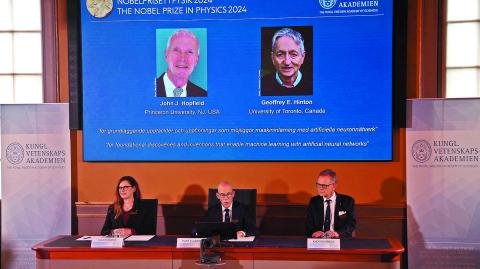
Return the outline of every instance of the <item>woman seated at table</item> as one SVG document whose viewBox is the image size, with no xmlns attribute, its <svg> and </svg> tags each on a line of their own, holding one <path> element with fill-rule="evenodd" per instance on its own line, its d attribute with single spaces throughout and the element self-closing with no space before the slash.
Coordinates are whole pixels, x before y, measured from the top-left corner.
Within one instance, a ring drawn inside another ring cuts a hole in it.
<svg viewBox="0 0 480 269">
<path fill-rule="evenodd" d="M 125 237 L 134 234 L 142 235 L 143 234 L 153 234 L 151 227 L 155 227 L 155 223 L 151 223 L 152 221 L 156 221 L 156 217 L 150 216 L 147 210 L 146 203 L 141 198 L 140 188 L 136 180 L 130 176 L 123 176 L 119 180 L 115 190 L 115 196 L 113 204 L 109 206 L 105 222 L 101 231 L 101 235 L 111 235 Z"/>
</svg>

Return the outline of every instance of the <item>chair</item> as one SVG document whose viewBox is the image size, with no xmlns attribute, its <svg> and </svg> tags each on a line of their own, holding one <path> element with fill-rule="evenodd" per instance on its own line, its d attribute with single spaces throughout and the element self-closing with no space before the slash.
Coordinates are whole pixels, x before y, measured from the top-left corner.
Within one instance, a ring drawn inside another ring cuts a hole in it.
<svg viewBox="0 0 480 269">
<path fill-rule="evenodd" d="M 257 190 L 255 189 L 234 189 L 235 193 L 235 195 L 234 200 L 235 200 L 249 207 L 250 211 L 252 214 L 252 219 L 256 221 L 256 198 Z M 217 190 L 216 188 L 211 188 L 209 189 L 208 198 L 208 205 L 209 209 L 212 205 L 213 206 L 220 202 L 219 201 L 216 196 Z"/>
<path fill-rule="evenodd" d="M 144 205 L 146 215 L 149 219 L 145 221 L 144 230 L 145 234 L 149 234 L 154 235 L 156 234 L 157 224 L 157 216 L 158 200 L 156 199 L 142 199 L 142 201 Z"/>
</svg>

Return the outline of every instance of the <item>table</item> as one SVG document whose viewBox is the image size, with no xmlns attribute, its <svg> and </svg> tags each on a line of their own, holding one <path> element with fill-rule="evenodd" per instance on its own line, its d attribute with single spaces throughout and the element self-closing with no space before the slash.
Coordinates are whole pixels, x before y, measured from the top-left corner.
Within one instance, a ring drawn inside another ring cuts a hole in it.
<svg viewBox="0 0 480 269">
<path fill-rule="evenodd" d="M 400 269 L 400 256 L 404 251 L 404 247 L 394 238 L 381 239 L 363 238 L 341 239 L 341 250 L 306 250 L 306 237 L 257 237 L 254 242 L 248 242 L 236 243 L 231 246 L 219 248 L 225 265 L 219 266 L 213 268 L 271 269 L 284 268 L 308 269 L 319 268 L 339 268 Z M 66 268 L 70 269 L 91 268 L 109 268 L 148 269 L 153 268 L 184 269 L 195 268 L 199 269 L 207 267 L 195 264 L 199 257 L 199 249 L 182 249 L 176 248 L 176 236 L 157 236 L 146 242 L 125 241 L 125 246 L 121 248 L 107 248 L 103 249 L 95 248 L 90 248 L 90 241 L 77 241 L 78 236 L 58 236 L 31 247 L 36 253 L 36 269 L 53 269 Z"/>
</svg>

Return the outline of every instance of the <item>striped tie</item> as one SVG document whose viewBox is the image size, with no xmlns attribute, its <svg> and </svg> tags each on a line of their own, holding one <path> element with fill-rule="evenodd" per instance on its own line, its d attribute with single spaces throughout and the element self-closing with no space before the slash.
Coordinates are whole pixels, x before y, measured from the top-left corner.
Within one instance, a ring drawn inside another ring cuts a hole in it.
<svg viewBox="0 0 480 269">
<path fill-rule="evenodd" d="M 325 232 L 330 230 L 331 218 L 331 213 L 330 204 L 331 200 L 326 200 L 326 207 L 327 205 L 325 216 L 324 227 L 323 231 Z"/>
<path fill-rule="evenodd" d="M 173 92 L 174 93 L 174 97 L 180 97 L 183 92 L 183 88 L 175 88 Z"/>
<path fill-rule="evenodd" d="M 229 209 L 225 209 L 224 212 L 225 210 L 225 219 L 224 217 L 225 221 L 224 222 L 228 223 L 230 222 L 230 218 Z"/>
</svg>

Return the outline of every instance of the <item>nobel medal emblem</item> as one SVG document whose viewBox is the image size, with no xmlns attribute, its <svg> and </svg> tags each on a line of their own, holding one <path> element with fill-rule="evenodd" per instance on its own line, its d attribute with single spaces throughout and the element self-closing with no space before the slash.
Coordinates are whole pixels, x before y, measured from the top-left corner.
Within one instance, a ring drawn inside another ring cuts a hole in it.
<svg viewBox="0 0 480 269">
<path fill-rule="evenodd" d="M 93 16 L 97 18 L 103 18 L 110 14 L 113 9 L 113 0 L 87 0 L 86 2 L 86 6 L 89 13 Z"/>
</svg>

